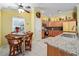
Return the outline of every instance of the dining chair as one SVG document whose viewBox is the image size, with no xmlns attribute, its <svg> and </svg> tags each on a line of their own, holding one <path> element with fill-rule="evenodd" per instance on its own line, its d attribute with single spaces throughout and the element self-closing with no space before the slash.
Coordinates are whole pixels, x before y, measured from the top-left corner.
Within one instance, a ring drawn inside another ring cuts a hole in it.
<svg viewBox="0 0 79 59">
<path fill-rule="evenodd" d="M 8 41 L 10 51 L 9 49 L 9 56 L 14 56 L 19 54 L 22 53 L 21 47 L 22 43 L 22 42 L 21 38 L 22 40 L 21 36 L 20 38 L 16 38 L 11 34 L 9 34 L 4 37 L 6 37 Z"/>
<path fill-rule="evenodd" d="M 26 34 L 25 41 L 25 50 L 27 50 L 31 51 L 32 45 L 32 39 L 33 33 L 32 32 L 28 32 L 30 33 Z"/>
</svg>

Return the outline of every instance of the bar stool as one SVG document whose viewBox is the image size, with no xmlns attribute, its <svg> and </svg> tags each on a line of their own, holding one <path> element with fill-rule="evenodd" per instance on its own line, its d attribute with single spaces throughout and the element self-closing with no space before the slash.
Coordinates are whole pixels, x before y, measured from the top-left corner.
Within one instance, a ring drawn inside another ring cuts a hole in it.
<svg viewBox="0 0 79 59">
<path fill-rule="evenodd" d="M 14 38 L 14 36 L 10 34 L 9 34 L 5 36 L 7 38 L 10 50 L 9 51 L 9 56 L 14 56 L 19 54 L 22 53 L 21 47 L 22 43 L 22 39 L 21 41 L 22 38 L 16 38 L 18 39 Z"/>
<path fill-rule="evenodd" d="M 26 34 L 25 41 L 25 50 L 27 50 L 31 51 L 32 45 L 32 39 L 33 33 L 32 32 L 28 34 Z"/>
</svg>

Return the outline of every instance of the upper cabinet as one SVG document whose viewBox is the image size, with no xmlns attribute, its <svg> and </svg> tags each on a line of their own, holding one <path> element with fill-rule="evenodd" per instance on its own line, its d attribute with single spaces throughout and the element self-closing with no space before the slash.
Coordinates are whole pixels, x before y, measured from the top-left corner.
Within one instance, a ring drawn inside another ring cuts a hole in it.
<svg viewBox="0 0 79 59">
<path fill-rule="evenodd" d="M 63 26 L 63 23 L 58 21 L 59 22 L 48 21 L 50 22 L 46 23 L 46 26 L 49 27 L 59 27 Z"/>
<path fill-rule="evenodd" d="M 69 22 L 63 22 L 63 31 L 68 31 L 69 29 L 69 25 L 68 27 Z"/>
<path fill-rule="evenodd" d="M 67 21 L 63 22 L 63 31 L 72 32 L 76 32 L 76 21 Z"/>
</svg>

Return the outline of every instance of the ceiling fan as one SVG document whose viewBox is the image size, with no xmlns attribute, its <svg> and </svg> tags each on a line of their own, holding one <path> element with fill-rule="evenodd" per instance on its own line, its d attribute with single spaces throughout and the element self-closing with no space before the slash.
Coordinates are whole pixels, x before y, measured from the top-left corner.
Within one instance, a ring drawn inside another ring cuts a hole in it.
<svg viewBox="0 0 79 59">
<path fill-rule="evenodd" d="M 29 6 L 23 6 L 23 4 L 21 3 L 16 5 L 18 5 L 18 11 L 21 12 L 25 12 L 30 13 L 30 11 L 31 7 Z"/>
</svg>

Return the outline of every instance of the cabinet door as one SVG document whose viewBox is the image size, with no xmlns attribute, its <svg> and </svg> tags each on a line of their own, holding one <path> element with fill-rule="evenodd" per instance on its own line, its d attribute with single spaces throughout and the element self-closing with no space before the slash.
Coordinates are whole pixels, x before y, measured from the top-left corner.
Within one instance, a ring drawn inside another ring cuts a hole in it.
<svg viewBox="0 0 79 59">
<path fill-rule="evenodd" d="M 63 22 L 63 31 L 75 32 L 76 32 L 76 21 L 71 21 L 67 22 Z"/>
<path fill-rule="evenodd" d="M 49 22 L 44 23 L 46 24 L 46 27 L 49 27 Z"/>
<path fill-rule="evenodd" d="M 47 56 L 60 56 L 61 55 L 59 50 L 56 48 L 52 46 L 48 45 L 47 46 Z"/>
<path fill-rule="evenodd" d="M 75 54 L 70 53 L 60 49 L 55 47 L 48 44 L 47 45 L 47 56 L 73 56 Z"/>
<path fill-rule="evenodd" d="M 52 30 L 48 30 L 48 36 L 52 36 Z"/>
<path fill-rule="evenodd" d="M 69 24 L 70 23 L 66 22 L 63 22 L 63 31 L 68 31 L 69 29 L 68 23 Z"/>
<path fill-rule="evenodd" d="M 73 21 L 69 22 L 68 27 L 69 25 L 69 31 L 74 32 L 76 32 L 76 21 Z"/>
<path fill-rule="evenodd" d="M 45 33 L 46 32 L 42 31 L 42 38 L 46 37 L 45 36 L 44 32 Z"/>
</svg>

